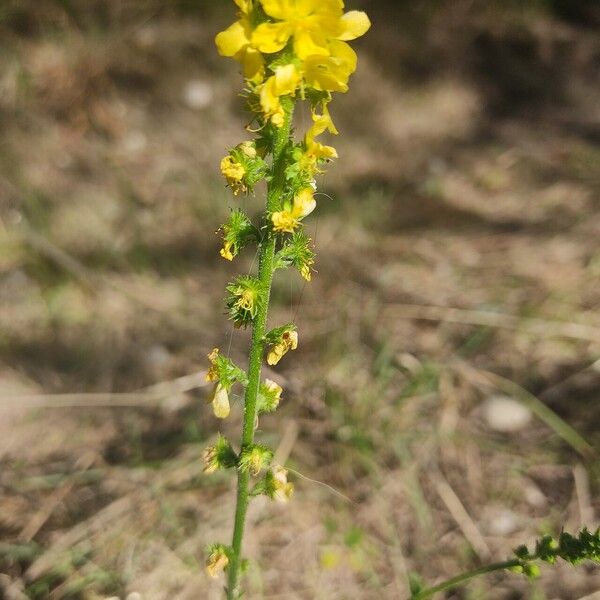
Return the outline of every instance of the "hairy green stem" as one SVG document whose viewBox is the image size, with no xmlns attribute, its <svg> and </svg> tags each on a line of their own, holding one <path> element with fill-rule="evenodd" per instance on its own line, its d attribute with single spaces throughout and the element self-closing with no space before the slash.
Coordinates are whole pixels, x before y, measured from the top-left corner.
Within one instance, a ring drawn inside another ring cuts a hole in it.
<svg viewBox="0 0 600 600">
<path fill-rule="evenodd" d="M 275 263 L 276 234 L 267 225 L 263 230 L 263 236 L 259 249 L 259 269 L 258 276 L 264 295 L 264 299 L 253 322 L 252 336 L 249 356 L 248 381 L 245 394 L 243 428 L 241 443 L 241 450 L 254 444 L 254 435 L 257 412 L 257 400 L 260 381 L 270 295 Z M 227 599 L 233 600 L 239 597 L 239 581 L 242 546 L 246 515 L 249 502 L 249 492 L 250 477 L 249 472 L 238 470 L 237 496 L 232 545 L 232 554 L 228 569 L 228 578 Z M 265 216 L 274 211 L 285 187 L 285 150 L 290 137 L 293 112 L 293 103 L 291 99 L 281 98 L 285 111 L 285 120 L 283 126 L 277 130 L 273 145 L 272 178 L 268 187 Z"/>
<path fill-rule="evenodd" d="M 419 592 L 412 597 L 412 600 L 423 600 L 431 597 L 440 592 L 454 588 L 476 577 L 500 570 L 505 570 L 520 565 L 519 559 L 513 559 L 502 562 L 492 564 L 467 572 L 445 581 L 437 585 Z"/>
</svg>

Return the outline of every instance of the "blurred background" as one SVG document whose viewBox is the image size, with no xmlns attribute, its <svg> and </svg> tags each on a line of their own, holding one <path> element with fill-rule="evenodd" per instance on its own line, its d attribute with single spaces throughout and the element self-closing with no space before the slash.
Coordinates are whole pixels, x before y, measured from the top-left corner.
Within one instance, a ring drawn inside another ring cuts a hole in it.
<svg viewBox="0 0 600 600">
<path fill-rule="evenodd" d="M 297 494 L 287 507 L 256 501 L 250 513 L 246 546 L 248 599 L 407 599 L 407 577 L 416 571 L 429 583 L 509 555 L 512 548 L 542 535 L 598 524 L 600 477 L 600 105 L 600 6 L 597 0 L 357 0 L 346 5 L 369 11 L 374 28 L 356 44 L 361 62 L 349 94 L 337 97 L 331 110 L 342 135 L 335 142 L 341 157 L 323 180 L 319 209 L 307 221 L 318 252 L 317 274 L 307 287 L 293 273 L 276 278 L 272 324 L 297 320 L 301 347 L 266 374 L 286 388 L 280 412 L 260 420 L 260 435 L 292 469 Z M 223 314 L 224 284 L 254 263 L 250 250 L 233 264 L 220 259 L 217 229 L 237 202 L 258 215 L 262 196 L 234 200 L 217 169 L 226 149 L 246 138 L 237 64 L 217 56 L 212 38 L 234 20 L 234 3 L 214 0 L 1 0 L 0 15 L 0 597 L 7 599 L 218 599 L 224 582 L 210 582 L 203 569 L 205 545 L 229 540 L 234 499 L 231 473 L 202 476 L 202 452 L 220 429 L 237 441 L 241 413 L 239 401 L 227 422 L 217 422 L 205 402 L 210 391 L 203 382 L 207 352 L 218 345 L 244 365 L 249 334 L 233 330 Z M 454 599 L 600 599 L 600 569 L 559 565 L 534 582 L 500 573 L 445 596 Z M 311 121 L 306 108 L 298 116 L 299 129 Z"/>
</svg>

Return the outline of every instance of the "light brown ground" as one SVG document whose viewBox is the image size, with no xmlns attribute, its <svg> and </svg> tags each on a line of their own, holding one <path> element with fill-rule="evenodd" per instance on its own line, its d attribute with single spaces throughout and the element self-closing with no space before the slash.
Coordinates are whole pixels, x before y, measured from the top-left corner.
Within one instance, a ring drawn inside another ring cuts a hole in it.
<svg viewBox="0 0 600 600">
<path fill-rule="evenodd" d="M 375 27 L 361 47 L 361 65 L 350 94 L 338 100 L 333 114 L 343 135 L 336 142 L 341 158 L 324 180 L 319 209 L 309 224 L 319 256 L 313 284 L 283 275 L 275 285 L 273 324 L 297 318 L 301 347 L 270 374 L 287 388 L 281 411 L 261 421 L 261 433 L 297 473 L 295 499 L 285 507 L 257 501 L 251 512 L 246 551 L 252 562 L 247 581 L 249 599 L 406 599 L 406 575 L 417 571 L 429 582 L 510 554 L 511 548 L 545 533 L 595 524 L 600 509 L 598 460 L 581 446 L 573 449 L 565 423 L 575 428 L 594 448 L 600 444 L 600 244 L 600 99 L 598 30 L 564 22 L 539 12 L 499 10 L 460 0 L 428 13 L 425 2 L 406 10 L 364 1 Z M 232 10 L 159 8 L 161 3 L 55 3 L 12 2 L 18 8 L 0 28 L 0 565 L 5 598 L 102 598 L 139 591 L 145 600 L 217 598 L 223 582 L 209 582 L 202 568 L 204 546 L 215 540 L 228 541 L 233 507 L 231 475 L 202 476 L 201 453 L 220 427 L 235 440 L 240 422 L 239 402 L 227 423 L 216 423 L 205 404 L 205 353 L 218 344 L 243 363 L 248 334 L 232 331 L 222 314 L 223 287 L 234 274 L 252 267 L 250 254 L 231 266 L 218 258 L 216 230 L 234 202 L 216 175 L 223 150 L 244 138 L 237 69 L 215 55 L 211 37 L 231 19 Z M 488 577 L 452 598 L 577 600 L 600 590 L 600 570 L 560 565 L 531 584 L 515 575 Z M 532 392 L 561 417 L 552 427 L 537 418 L 512 435 L 492 431 L 481 408 L 498 393 L 529 403 Z M 210 100 L 203 109 L 190 107 L 183 96 L 191 81 Z M 259 211 L 261 196 L 242 201 L 250 211 Z"/>
</svg>

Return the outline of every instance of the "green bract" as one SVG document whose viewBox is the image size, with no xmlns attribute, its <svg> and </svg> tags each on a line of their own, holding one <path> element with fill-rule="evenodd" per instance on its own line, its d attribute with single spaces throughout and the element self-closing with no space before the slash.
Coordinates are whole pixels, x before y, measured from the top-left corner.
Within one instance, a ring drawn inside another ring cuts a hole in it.
<svg viewBox="0 0 600 600">
<path fill-rule="evenodd" d="M 229 293 L 227 300 L 227 306 L 229 310 L 229 315 L 236 327 L 246 327 L 251 324 L 257 315 L 259 310 L 264 306 L 265 300 L 265 293 L 263 284 L 258 278 L 251 276 L 239 276 L 234 282 L 228 285 L 226 289 Z"/>
</svg>

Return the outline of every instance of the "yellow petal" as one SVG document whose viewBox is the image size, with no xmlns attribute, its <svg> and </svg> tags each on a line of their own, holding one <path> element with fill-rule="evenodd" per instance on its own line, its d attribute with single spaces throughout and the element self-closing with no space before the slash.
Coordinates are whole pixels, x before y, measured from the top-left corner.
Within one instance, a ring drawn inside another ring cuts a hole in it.
<svg viewBox="0 0 600 600">
<path fill-rule="evenodd" d="M 211 578 L 216 578 L 227 567 L 229 563 L 229 559 L 225 554 L 221 553 L 215 553 L 209 557 L 206 568 L 208 573 Z"/>
<path fill-rule="evenodd" d="M 313 32 L 305 30 L 296 31 L 294 42 L 294 49 L 298 57 L 303 60 L 312 55 L 321 55 L 325 56 L 329 55 L 329 50 L 327 46 L 327 41 L 325 37 Z"/>
<path fill-rule="evenodd" d="M 334 135 L 338 135 L 339 133 L 331 117 L 328 107 L 327 103 L 323 103 L 323 113 L 322 118 L 326 119 L 327 129 L 330 133 Z"/>
<path fill-rule="evenodd" d="M 275 72 L 275 82 L 274 93 L 278 96 L 290 95 L 295 93 L 297 87 L 301 77 L 296 68 L 292 63 L 287 65 L 278 67 Z"/>
<path fill-rule="evenodd" d="M 305 79 L 308 86 L 317 90 L 322 91 L 340 92 L 344 93 L 348 91 L 348 81 L 350 73 L 340 61 L 331 57 L 319 56 L 314 55 L 307 58 L 304 63 L 304 67 Z"/>
<path fill-rule="evenodd" d="M 281 232 L 292 233 L 298 225 L 297 219 L 293 213 L 289 211 L 283 210 L 285 211 L 274 212 L 271 218 L 273 225 L 273 230 Z"/>
<path fill-rule="evenodd" d="M 265 66 L 265 60 L 260 52 L 248 46 L 245 51 L 242 61 L 244 69 L 244 74 L 245 78 L 257 84 L 262 82 L 264 78 Z"/>
<path fill-rule="evenodd" d="M 310 282 L 312 277 L 310 269 L 310 265 L 304 264 L 300 267 L 300 273 L 303 279 L 304 279 L 309 282 Z"/>
<path fill-rule="evenodd" d="M 283 125 L 285 121 L 285 115 L 284 111 L 282 107 L 280 107 L 277 112 L 272 115 L 270 119 L 271 121 L 276 127 L 281 128 Z"/>
<path fill-rule="evenodd" d="M 240 9 L 244 15 L 248 15 L 250 12 L 252 8 L 252 0 L 233 0 Z"/>
<path fill-rule="evenodd" d="M 286 23 L 263 23 L 256 28 L 252 35 L 252 44 L 255 48 L 264 53 L 274 53 L 283 49 L 287 43 L 292 33 L 291 27 Z"/>
<path fill-rule="evenodd" d="M 224 246 L 220 251 L 220 256 L 229 261 L 233 261 L 234 257 L 234 256 L 231 251 L 233 245 L 229 242 L 225 242 Z"/>
<path fill-rule="evenodd" d="M 294 14 L 295 6 L 295 0 L 261 0 L 261 3 L 266 14 L 276 19 L 285 20 Z"/>
<path fill-rule="evenodd" d="M 314 190 L 311 188 L 306 188 L 301 190 L 294 200 L 293 216 L 297 218 L 302 218 L 309 215 L 316 207 L 316 202 L 314 198 Z"/>
<path fill-rule="evenodd" d="M 216 386 L 214 398 L 212 402 L 213 408 L 214 413 L 217 418 L 224 419 L 228 417 L 230 413 L 230 407 L 228 395 L 227 391 L 220 383 Z"/>
<path fill-rule="evenodd" d="M 318 142 L 313 150 L 315 154 L 318 159 L 324 159 L 329 160 L 333 159 L 338 158 L 338 154 L 336 149 L 334 147 L 320 144 Z"/>
<path fill-rule="evenodd" d="M 357 64 L 357 55 L 350 45 L 343 41 L 331 40 L 330 43 L 331 56 L 340 62 L 340 65 L 351 74 L 356 70 Z"/>
<path fill-rule="evenodd" d="M 267 356 L 267 364 L 271 366 L 275 365 L 281 360 L 282 356 L 279 352 L 277 352 L 275 348 L 269 352 Z"/>
<path fill-rule="evenodd" d="M 297 331 L 290 331 L 288 337 L 288 342 L 290 349 L 294 350 L 297 349 L 298 345 L 298 335 Z"/>
<path fill-rule="evenodd" d="M 343 28 L 343 32 L 338 39 L 347 41 L 355 39 L 365 34 L 371 26 L 370 20 L 366 13 L 362 11 L 351 11 L 345 14 L 344 14 L 341 20 Z"/>
<path fill-rule="evenodd" d="M 228 57 L 233 57 L 251 42 L 246 35 L 246 31 L 241 21 L 237 21 L 226 30 L 216 35 L 215 42 L 220 55 Z"/>
<path fill-rule="evenodd" d="M 262 86 L 260 93 L 260 101 L 261 107 L 265 115 L 269 116 L 279 112 L 280 106 L 279 98 L 275 91 L 276 87 L 276 82 L 275 77 L 270 77 Z"/>
</svg>

